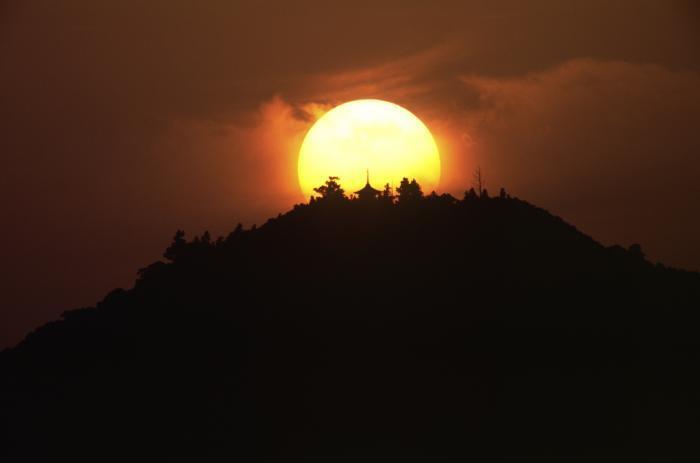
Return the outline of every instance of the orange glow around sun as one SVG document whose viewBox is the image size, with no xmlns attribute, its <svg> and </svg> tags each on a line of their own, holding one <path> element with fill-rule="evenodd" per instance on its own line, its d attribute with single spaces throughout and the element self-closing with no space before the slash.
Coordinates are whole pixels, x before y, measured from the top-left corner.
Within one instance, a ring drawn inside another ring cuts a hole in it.
<svg viewBox="0 0 700 463">
<path fill-rule="evenodd" d="M 375 188 L 380 189 L 386 184 L 397 187 L 403 177 L 414 178 L 421 184 L 424 192 L 429 192 L 437 187 L 440 177 L 441 164 L 437 146 L 430 132 L 423 122 L 405 108 L 389 102 L 375 99 L 353 100 L 335 107 L 320 117 L 307 133 L 301 147 L 298 160 L 298 172 L 301 189 L 307 197 L 314 194 L 313 188 L 323 184 L 331 176 L 339 176 L 339 182 L 348 194 L 360 189 L 365 185 L 367 168 L 369 169 L 370 181 Z"/>
</svg>

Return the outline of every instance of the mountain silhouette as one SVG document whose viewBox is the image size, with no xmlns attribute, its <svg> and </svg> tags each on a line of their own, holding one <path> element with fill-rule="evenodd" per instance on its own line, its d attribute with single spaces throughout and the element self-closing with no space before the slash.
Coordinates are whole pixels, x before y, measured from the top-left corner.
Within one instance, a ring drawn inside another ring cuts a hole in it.
<svg viewBox="0 0 700 463">
<path fill-rule="evenodd" d="M 470 190 L 461 201 L 449 195 L 423 195 L 417 183 L 402 182 L 396 199 L 390 189 L 364 199 L 348 199 L 332 178 L 315 199 L 250 230 L 238 227 L 227 236 L 214 240 L 206 233 L 189 241 L 179 231 L 161 261 L 140 270 L 133 289 L 115 289 L 94 307 L 72 310 L 29 334 L 19 345 L 0 353 L 0 455 L 17 457 L 84 456 L 100 459 L 113 456 L 251 461 L 500 461 L 517 457 L 548 461 L 610 461 L 655 459 L 659 456 L 696 456 L 700 406 L 699 341 L 700 274 L 649 263 L 638 245 L 606 247 L 546 211 L 502 192 L 496 198 Z"/>
</svg>

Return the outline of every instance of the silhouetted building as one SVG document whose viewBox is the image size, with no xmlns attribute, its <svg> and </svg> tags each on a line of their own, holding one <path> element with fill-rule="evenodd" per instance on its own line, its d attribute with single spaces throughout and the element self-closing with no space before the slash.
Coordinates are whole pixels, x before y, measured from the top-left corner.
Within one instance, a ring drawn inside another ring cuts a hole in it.
<svg viewBox="0 0 700 463">
<path fill-rule="evenodd" d="M 369 176 L 369 172 L 367 169 L 367 178 L 366 185 L 362 189 L 355 192 L 359 199 L 364 200 L 376 199 L 380 196 L 382 192 L 374 188 L 370 185 Z"/>
</svg>

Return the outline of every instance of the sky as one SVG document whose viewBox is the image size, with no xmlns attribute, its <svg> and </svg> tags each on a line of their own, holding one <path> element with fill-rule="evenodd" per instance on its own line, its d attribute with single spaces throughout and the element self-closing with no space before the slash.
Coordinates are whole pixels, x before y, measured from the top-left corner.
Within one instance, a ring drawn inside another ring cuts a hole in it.
<svg viewBox="0 0 700 463">
<path fill-rule="evenodd" d="M 474 168 L 480 166 L 488 189 L 496 192 L 502 185 L 512 194 L 549 210 L 606 245 L 639 243 L 651 261 L 700 271 L 700 7 L 696 2 L 667 0 L 507 1 L 212 1 L 3 1 L 0 5 L 0 191 L 2 280 L 0 284 L 0 348 L 14 344 L 35 327 L 72 308 L 93 305 L 114 287 L 131 287 L 138 269 L 160 258 L 175 232 L 225 234 L 241 222 L 248 227 L 304 201 L 297 180 L 296 159 L 305 132 L 325 110 L 345 101 L 362 98 L 381 98 L 404 106 L 423 120 L 433 133 L 441 151 L 442 175 L 439 190 L 459 197 L 472 185 Z"/>
</svg>

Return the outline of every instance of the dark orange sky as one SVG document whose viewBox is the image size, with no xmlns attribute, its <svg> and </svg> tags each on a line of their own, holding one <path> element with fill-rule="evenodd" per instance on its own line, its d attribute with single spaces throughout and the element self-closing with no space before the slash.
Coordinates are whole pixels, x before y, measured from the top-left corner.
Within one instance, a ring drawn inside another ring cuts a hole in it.
<svg viewBox="0 0 700 463">
<path fill-rule="evenodd" d="M 296 149 L 318 110 L 346 100 L 373 97 L 401 103 L 425 121 L 435 135 L 442 152 L 443 174 L 441 189 L 459 196 L 470 186 L 474 166 L 481 164 L 489 189 L 505 186 L 511 193 L 553 211 L 605 244 L 639 242 L 651 260 L 700 270 L 700 9 L 693 1 L 396 1 L 344 2 L 38 1 L 4 1 L 0 6 L 0 132 L 3 278 L 0 288 L 0 347 L 16 342 L 28 330 L 69 308 L 93 304 L 115 286 L 131 286 L 136 270 L 159 258 L 175 231 L 226 233 L 238 223 L 259 223 L 303 200 L 296 182 Z"/>
</svg>

